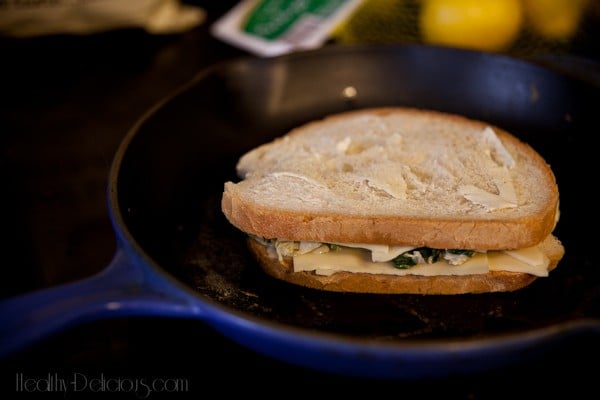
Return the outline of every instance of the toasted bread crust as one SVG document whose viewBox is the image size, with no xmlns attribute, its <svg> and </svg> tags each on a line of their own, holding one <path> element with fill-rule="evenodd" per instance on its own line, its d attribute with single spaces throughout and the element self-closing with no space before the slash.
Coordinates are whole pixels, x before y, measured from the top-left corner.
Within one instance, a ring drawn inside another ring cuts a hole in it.
<svg viewBox="0 0 600 400">
<path fill-rule="evenodd" d="M 222 199 L 222 210 L 230 222 L 244 232 L 266 238 L 277 238 L 300 241 L 351 243 L 365 243 L 397 245 L 425 246 L 433 248 L 461 248 L 495 250 L 516 249 L 534 246 L 544 237 L 551 233 L 555 225 L 556 207 L 547 208 L 531 216 L 505 220 L 501 219 L 474 220 L 464 219 L 451 220 L 447 219 L 376 216 L 367 217 L 338 214 L 299 213 L 281 210 L 274 210 L 248 202 L 234 191 L 225 190 Z"/>
<path fill-rule="evenodd" d="M 318 275 L 313 272 L 293 272 L 293 259 L 287 258 L 281 261 L 270 254 L 267 247 L 255 240 L 248 238 L 248 246 L 265 272 L 275 278 L 294 284 L 310 288 L 329 291 L 343 292 L 393 294 L 449 295 L 515 291 L 524 288 L 539 278 L 531 274 L 501 271 L 494 271 L 483 274 L 457 276 L 453 275 L 431 277 L 410 275 L 402 276 L 360 273 L 340 272 L 327 276 Z M 550 260 L 549 270 L 554 269 L 564 254 L 564 248 L 555 236 L 550 236 L 539 246 Z"/>
<path fill-rule="evenodd" d="M 499 213 L 483 217 L 457 214 L 450 217 L 397 215 L 371 215 L 349 214 L 342 210 L 335 212 L 312 209 L 301 212 L 257 203 L 234 183 L 227 181 L 222 198 L 222 211 L 234 226 L 247 233 L 266 238 L 278 238 L 290 240 L 355 243 L 383 243 L 391 245 L 411 245 L 438 248 L 517 249 L 535 245 L 552 232 L 556 223 L 559 197 L 558 190 L 553 173 L 542 157 L 529 146 L 507 132 L 495 127 L 495 132 L 501 140 L 519 151 L 516 157 L 528 160 L 541 171 L 542 178 L 535 184 L 548 193 L 542 204 L 527 214 Z M 395 108 L 379 108 L 381 109 L 362 110 L 333 116 L 321 121 L 313 122 L 292 131 L 288 135 L 299 135 L 317 124 L 342 118 L 354 113 L 366 112 L 378 115 L 398 113 L 409 118 L 413 115 L 425 116 L 434 120 L 453 121 L 467 127 L 483 128 L 489 124 L 459 116 L 415 109 Z"/>
</svg>

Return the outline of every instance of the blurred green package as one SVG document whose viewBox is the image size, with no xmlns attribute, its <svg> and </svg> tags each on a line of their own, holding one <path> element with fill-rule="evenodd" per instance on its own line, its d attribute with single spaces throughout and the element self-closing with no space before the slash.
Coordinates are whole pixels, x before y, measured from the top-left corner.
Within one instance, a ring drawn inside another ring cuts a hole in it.
<svg viewBox="0 0 600 400">
<path fill-rule="evenodd" d="M 276 56 L 296 50 L 306 50 L 320 47 L 331 35 L 336 26 L 353 12 L 363 0 L 245 0 L 240 2 L 213 25 L 210 30 L 214 36 L 224 41 L 261 56 Z"/>
</svg>

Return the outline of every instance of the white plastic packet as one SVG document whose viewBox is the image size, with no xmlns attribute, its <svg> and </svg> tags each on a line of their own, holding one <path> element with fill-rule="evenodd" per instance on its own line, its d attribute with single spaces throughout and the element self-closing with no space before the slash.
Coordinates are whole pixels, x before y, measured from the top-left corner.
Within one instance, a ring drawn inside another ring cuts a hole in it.
<svg viewBox="0 0 600 400">
<path fill-rule="evenodd" d="M 0 0 L 0 35 L 19 37 L 28 37 L 55 34 L 88 34 L 122 28 L 141 28 L 152 34 L 167 34 L 183 32 L 203 23 L 205 19 L 205 12 L 202 8 L 184 4 L 177 0 L 38 0 L 34 1 L 12 0 Z"/>
<path fill-rule="evenodd" d="M 329 37 L 333 29 L 353 12 L 363 0 L 243 0 L 211 26 L 211 33 L 217 38 L 261 56 L 275 56 L 297 50 L 311 49 L 321 47 Z"/>
</svg>

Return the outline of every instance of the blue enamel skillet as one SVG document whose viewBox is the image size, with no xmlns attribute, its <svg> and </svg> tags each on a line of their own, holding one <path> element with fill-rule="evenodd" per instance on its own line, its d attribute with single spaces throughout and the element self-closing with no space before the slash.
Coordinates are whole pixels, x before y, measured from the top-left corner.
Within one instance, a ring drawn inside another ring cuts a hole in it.
<svg viewBox="0 0 600 400">
<path fill-rule="evenodd" d="M 108 182 L 107 199 L 118 246 L 114 259 L 101 273 L 80 281 L 19 296 L 0 303 L 0 356 L 6 357 L 53 334 L 90 320 L 123 316 L 149 316 L 200 319 L 225 336 L 257 352 L 304 367 L 351 376 L 412 379 L 471 373 L 523 362 L 565 342 L 600 333 L 600 270 L 591 250 L 594 241 L 581 230 L 582 221 L 589 220 L 594 200 L 579 183 L 583 171 L 594 171 L 591 127 L 597 118 L 598 86 L 537 64 L 500 55 L 452 49 L 411 45 L 407 46 L 336 46 L 274 58 L 242 58 L 215 65 L 198 73 L 193 80 L 148 111 L 129 132 L 115 155 Z M 561 195 L 561 218 L 555 232 L 566 248 L 566 255 L 552 274 L 515 293 L 449 296 L 382 295 L 329 293 L 293 286 L 264 275 L 245 247 L 243 234 L 227 223 L 220 211 L 220 199 L 224 181 L 235 180 L 235 165 L 240 154 L 302 123 L 334 112 L 367 107 L 392 105 L 431 108 L 489 121 L 510 131 L 533 146 L 554 168 Z"/>
</svg>

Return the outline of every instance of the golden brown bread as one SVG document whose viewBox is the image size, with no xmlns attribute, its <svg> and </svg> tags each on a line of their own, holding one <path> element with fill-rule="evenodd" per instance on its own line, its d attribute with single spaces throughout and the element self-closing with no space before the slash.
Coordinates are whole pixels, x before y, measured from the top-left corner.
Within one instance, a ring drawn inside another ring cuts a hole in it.
<svg viewBox="0 0 600 400">
<path fill-rule="evenodd" d="M 541 156 L 528 145 L 500 128 L 494 127 L 494 132 L 516 161 L 516 166 L 509 171 L 518 199 L 518 207 L 488 211 L 457 194 L 457 186 L 468 179 L 479 179 L 476 171 L 467 176 L 462 172 L 468 169 L 486 171 L 489 166 L 469 165 L 470 158 L 480 156 L 489 149 L 476 149 L 487 144 L 474 143 L 489 124 L 458 116 L 431 111 L 401 108 L 379 108 L 343 113 L 296 128 L 283 137 L 254 149 L 241 158 L 237 168 L 242 180 L 236 183 L 226 182 L 222 199 L 222 210 L 230 222 L 244 232 L 261 237 L 305 241 L 427 246 L 439 248 L 517 249 L 535 245 L 553 231 L 557 218 L 559 195 L 553 172 Z M 375 169 L 370 165 L 370 174 L 400 174 L 402 168 L 407 177 L 407 199 L 397 199 L 366 183 L 356 190 L 351 184 L 335 186 L 347 173 L 343 170 L 332 170 L 327 163 L 342 164 L 344 168 L 359 170 L 348 163 L 364 162 L 360 154 L 344 155 L 346 161 L 338 154 L 326 154 L 327 147 L 337 147 L 349 136 L 354 142 L 383 140 L 372 133 L 348 132 L 345 121 L 355 126 L 364 123 L 367 131 L 375 122 L 364 122 L 367 118 L 389 124 L 382 136 L 391 136 L 399 124 L 407 148 L 402 154 L 391 154 L 393 145 L 386 145 L 381 158 L 404 157 L 390 166 L 383 164 Z M 444 176 L 433 176 L 416 162 L 405 161 L 420 144 L 424 148 L 414 153 L 426 158 L 441 138 L 452 135 L 456 143 L 440 145 L 439 155 L 429 157 L 428 163 L 445 162 L 456 183 Z M 475 183 L 484 188 L 491 185 L 490 178 Z M 418 136 L 425 130 L 431 131 L 427 139 Z M 453 155 L 463 151 L 462 160 Z M 297 155 L 310 146 L 306 155 Z M 408 181 L 418 174 L 417 181 Z M 425 190 L 415 185 L 427 185 Z M 323 137 L 332 138 L 328 144 Z"/>
<path fill-rule="evenodd" d="M 269 252 L 268 246 L 248 237 L 248 247 L 256 258 L 261 268 L 268 274 L 278 279 L 306 287 L 328 291 L 366 293 L 396 294 L 448 295 L 474 293 L 503 292 L 514 291 L 526 287 L 538 278 L 533 275 L 522 273 L 503 271 L 492 271 L 485 274 L 467 275 L 421 276 L 411 275 L 401 276 L 359 273 L 339 272 L 328 276 L 318 275 L 313 272 L 293 272 L 293 259 L 285 258 L 280 262 L 275 254 Z M 564 248 L 557 238 L 551 235 L 540 244 L 540 248 L 550 260 L 549 271 L 554 269 L 564 254 Z"/>
</svg>

